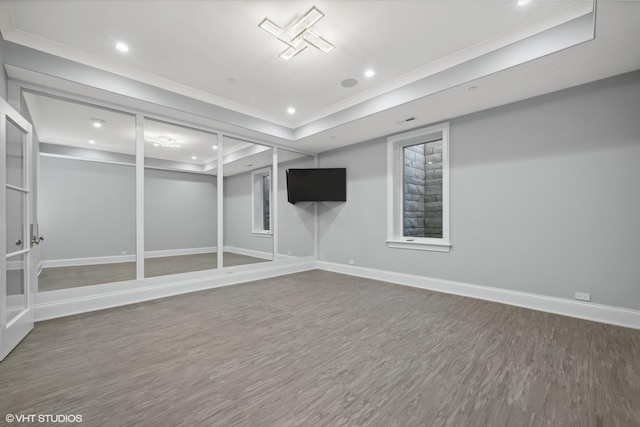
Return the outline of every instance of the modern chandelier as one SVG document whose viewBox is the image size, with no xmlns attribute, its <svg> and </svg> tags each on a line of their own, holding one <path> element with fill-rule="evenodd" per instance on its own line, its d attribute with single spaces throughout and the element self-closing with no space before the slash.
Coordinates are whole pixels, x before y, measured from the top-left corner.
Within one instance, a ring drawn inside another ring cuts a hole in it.
<svg viewBox="0 0 640 427">
<path fill-rule="evenodd" d="M 306 13 L 285 29 L 279 26 L 267 18 L 260 23 L 259 27 L 270 33 L 283 42 L 288 46 L 280 55 L 281 58 L 287 60 L 295 56 L 310 45 L 325 53 L 329 52 L 335 47 L 324 39 L 315 31 L 310 28 L 325 15 L 314 6 Z"/>
</svg>

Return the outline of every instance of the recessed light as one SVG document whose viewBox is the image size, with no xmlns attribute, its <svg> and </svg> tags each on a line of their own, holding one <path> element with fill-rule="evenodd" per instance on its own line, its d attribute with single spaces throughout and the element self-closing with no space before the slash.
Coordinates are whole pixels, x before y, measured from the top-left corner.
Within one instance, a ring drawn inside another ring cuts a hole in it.
<svg viewBox="0 0 640 427">
<path fill-rule="evenodd" d="M 291 115 L 295 113 L 296 112 L 295 108 L 291 107 L 290 107 L 287 109 L 287 113 Z"/>
<path fill-rule="evenodd" d="M 129 49 L 128 45 L 122 42 L 118 42 L 116 45 L 116 49 L 122 52 L 128 52 L 129 50 Z"/>
<path fill-rule="evenodd" d="M 216 146 L 215 144 L 212 148 L 215 150 L 219 149 L 218 148 L 217 144 Z"/>
<path fill-rule="evenodd" d="M 428 164 L 433 164 L 433 162 L 431 161 L 429 161 Z"/>
<path fill-rule="evenodd" d="M 92 118 L 91 121 L 93 126 L 97 128 L 101 128 L 106 123 L 104 120 L 97 118 Z"/>
<path fill-rule="evenodd" d="M 531 0 L 518 0 L 517 4 L 520 6 L 525 5 L 531 2 Z"/>
<path fill-rule="evenodd" d="M 191 159 L 193 160 L 197 160 L 197 156 L 192 156 Z"/>
<path fill-rule="evenodd" d="M 91 144 L 95 144 L 95 140 L 89 140 L 88 142 Z"/>
<path fill-rule="evenodd" d="M 370 78 L 374 76 L 375 75 L 375 71 L 371 69 L 369 69 L 365 71 L 364 75 L 366 78 Z"/>
</svg>

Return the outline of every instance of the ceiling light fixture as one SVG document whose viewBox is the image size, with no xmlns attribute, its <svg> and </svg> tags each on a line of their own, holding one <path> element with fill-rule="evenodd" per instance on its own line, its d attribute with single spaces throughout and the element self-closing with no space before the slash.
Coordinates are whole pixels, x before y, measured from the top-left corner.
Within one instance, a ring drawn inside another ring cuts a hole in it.
<svg viewBox="0 0 640 427">
<path fill-rule="evenodd" d="M 158 136 L 156 137 L 147 137 L 145 140 L 150 143 L 155 147 L 168 148 L 180 148 L 181 146 L 176 139 L 170 137 L 164 136 Z"/>
<path fill-rule="evenodd" d="M 374 76 L 375 75 L 375 71 L 371 69 L 369 69 L 365 71 L 364 75 L 366 78 L 370 78 Z"/>
<path fill-rule="evenodd" d="M 216 146 L 215 144 L 212 148 L 215 150 L 219 149 L 218 148 L 217 144 Z"/>
<path fill-rule="evenodd" d="M 531 0 L 518 0 L 517 5 L 521 6 L 524 5 L 525 5 L 531 2 Z"/>
<path fill-rule="evenodd" d="M 197 160 L 197 156 L 192 156 L 191 159 L 193 160 Z"/>
<path fill-rule="evenodd" d="M 291 107 L 290 107 L 287 109 L 287 113 L 291 115 L 295 113 L 296 112 L 295 108 Z"/>
<path fill-rule="evenodd" d="M 129 49 L 128 45 L 122 42 L 118 42 L 116 45 L 116 49 L 122 52 L 128 52 L 129 50 Z"/>
<path fill-rule="evenodd" d="M 280 54 L 280 57 L 287 60 L 293 57 L 305 49 L 310 45 L 326 53 L 334 49 L 333 45 L 323 38 L 316 32 L 311 29 L 312 26 L 325 16 L 321 11 L 314 6 L 306 13 L 285 29 L 266 18 L 258 26 L 288 45 L 287 49 Z"/>
<path fill-rule="evenodd" d="M 95 144 L 95 140 L 89 140 L 88 142 L 91 144 Z"/>
<path fill-rule="evenodd" d="M 92 125 L 96 128 L 102 128 L 106 123 L 107 122 L 102 119 L 97 118 L 93 118 L 91 119 Z"/>
</svg>

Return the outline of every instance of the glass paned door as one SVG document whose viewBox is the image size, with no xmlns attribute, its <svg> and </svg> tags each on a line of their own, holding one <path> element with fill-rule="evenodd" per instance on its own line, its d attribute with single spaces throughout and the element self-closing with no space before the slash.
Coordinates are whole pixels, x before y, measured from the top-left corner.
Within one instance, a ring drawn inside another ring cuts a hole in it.
<svg viewBox="0 0 640 427">
<path fill-rule="evenodd" d="M 0 98 L 0 156 L 3 172 L 0 176 L 0 198 L 4 201 L 0 209 L 2 234 L 0 241 L 0 277 L 2 281 L 0 288 L 0 360 L 4 359 L 9 353 L 29 332 L 33 327 L 33 292 L 31 284 L 33 273 L 31 262 L 31 243 L 29 235 L 29 227 L 31 223 L 31 193 L 30 189 L 31 151 L 31 125 L 4 100 Z"/>
</svg>

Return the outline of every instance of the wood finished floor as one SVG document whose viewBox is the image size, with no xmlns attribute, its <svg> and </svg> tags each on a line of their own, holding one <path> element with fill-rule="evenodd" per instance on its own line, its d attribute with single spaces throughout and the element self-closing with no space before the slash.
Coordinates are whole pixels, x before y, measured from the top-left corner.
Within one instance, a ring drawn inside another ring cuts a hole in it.
<svg viewBox="0 0 640 427">
<path fill-rule="evenodd" d="M 28 337 L 0 365 L 0 420 L 8 413 L 82 414 L 84 426 L 578 426 L 640 426 L 640 331 L 596 323 L 482 301 L 316 270 L 39 323 Z"/>
<path fill-rule="evenodd" d="M 136 273 L 135 262 L 127 262 L 123 263 L 117 263 L 81 266 L 44 268 L 38 277 L 38 287 L 41 292 L 100 284 L 117 282 L 135 279 Z M 213 269 L 217 268 L 217 253 L 212 253 L 162 257 L 145 259 L 145 277 L 153 277 Z M 236 266 L 268 261 L 269 260 L 228 252 L 223 252 L 223 266 Z"/>
</svg>

